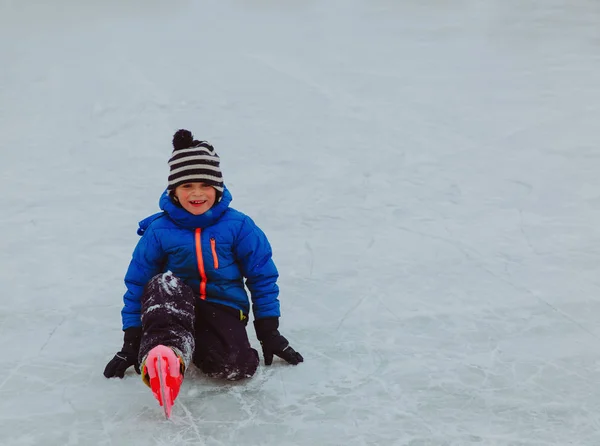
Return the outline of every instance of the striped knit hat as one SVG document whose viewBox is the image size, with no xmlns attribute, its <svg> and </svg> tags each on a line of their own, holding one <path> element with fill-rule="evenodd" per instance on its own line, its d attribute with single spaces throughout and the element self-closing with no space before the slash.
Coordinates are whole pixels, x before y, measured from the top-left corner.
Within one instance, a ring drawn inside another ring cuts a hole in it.
<svg viewBox="0 0 600 446">
<path fill-rule="evenodd" d="M 167 190 L 171 195 L 177 187 L 183 184 L 193 182 L 203 182 L 215 188 L 219 197 L 223 194 L 224 186 L 220 164 L 220 159 L 213 146 L 207 142 L 194 140 L 192 133 L 184 128 L 176 132 L 173 137 L 173 145 L 174 149 L 171 157 L 169 161 L 170 172 Z"/>
</svg>

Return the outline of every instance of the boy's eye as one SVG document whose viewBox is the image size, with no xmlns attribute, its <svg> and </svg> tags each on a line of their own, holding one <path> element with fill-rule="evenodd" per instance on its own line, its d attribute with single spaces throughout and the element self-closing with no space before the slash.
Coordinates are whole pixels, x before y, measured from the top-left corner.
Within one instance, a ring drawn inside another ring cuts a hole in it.
<svg viewBox="0 0 600 446">
<path fill-rule="evenodd" d="M 186 183 L 180 186 L 185 189 L 189 189 L 194 188 L 195 185 L 198 185 L 198 187 L 203 188 L 207 188 L 211 187 L 211 186 L 205 183 Z"/>
</svg>

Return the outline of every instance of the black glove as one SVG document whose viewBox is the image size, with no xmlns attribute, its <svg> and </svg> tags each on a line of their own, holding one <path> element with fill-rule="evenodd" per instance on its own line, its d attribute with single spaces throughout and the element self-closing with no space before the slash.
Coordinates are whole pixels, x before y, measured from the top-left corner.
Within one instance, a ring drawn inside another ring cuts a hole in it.
<svg viewBox="0 0 600 446">
<path fill-rule="evenodd" d="M 265 365 L 272 365 L 273 357 L 275 355 L 285 360 L 290 364 L 295 365 L 303 361 L 302 355 L 294 350 L 289 344 L 286 338 L 281 335 L 278 330 L 279 322 L 279 318 L 275 317 L 254 320 L 255 331 L 262 347 Z"/>
<path fill-rule="evenodd" d="M 104 377 L 109 378 L 116 377 L 123 378 L 126 370 L 133 365 L 137 374 L 141 374 L 138 361 L 138 357 L 142 331 L 141 327 L 130 327 L 124 331 L 124 343 L 122 348 L 107 365 L 104 371 Z"/>
</svg>

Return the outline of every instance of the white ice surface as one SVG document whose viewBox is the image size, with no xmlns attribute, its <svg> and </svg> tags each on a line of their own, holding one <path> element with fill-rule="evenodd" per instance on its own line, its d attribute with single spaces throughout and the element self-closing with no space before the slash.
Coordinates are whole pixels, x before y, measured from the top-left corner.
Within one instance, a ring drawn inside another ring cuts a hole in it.
<svg viewBox="0 0 600 446">
<path fill-rule="evenodd" d="M 0 0 L 0 445 L 400 445 L 419 446 L 508 445 L 600 445 L 600 3 L 595 0 L 463 0 L 455 1 L 345 0 L 299 1 L 251 0 L 92 1 Z M 251 215 L 270 237 L 281 274 L 282 331 L 307 360 L 297 368 L 277 363 L 245 383 L 224 385 L 191 372 L 168 422 L 137 375 L 106 381 L 101 370 L 121 345 L 120 314 L 124 274 L 136 241 L 137 222 L 157 210 L 157 200 L 166 183 L 171 134 L 182 126 L 216 145 L 235 207 Z"/>
</svg>

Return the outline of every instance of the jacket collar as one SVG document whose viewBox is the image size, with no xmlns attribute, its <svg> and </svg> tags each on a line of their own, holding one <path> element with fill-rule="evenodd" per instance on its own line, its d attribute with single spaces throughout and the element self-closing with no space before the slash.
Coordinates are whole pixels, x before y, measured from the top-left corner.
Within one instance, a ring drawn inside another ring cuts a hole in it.
<svg viewBox="0 0 600 446">
<path fill-rule="evenodd" d="M 188 229 L 205 228 L 214 224 L 227 210 L 232 200 L 232 196 L 226 187 L 225 187 L 220 201 L 214 204 L 208 211 L 203 214 L 196 216 L 187 211 L 174 203 L 166 191 L 162 195 L 159 201 L 160 209 L 164 211 L 168 216 L 172 220 L 179 226 Z"/>
</svg>

